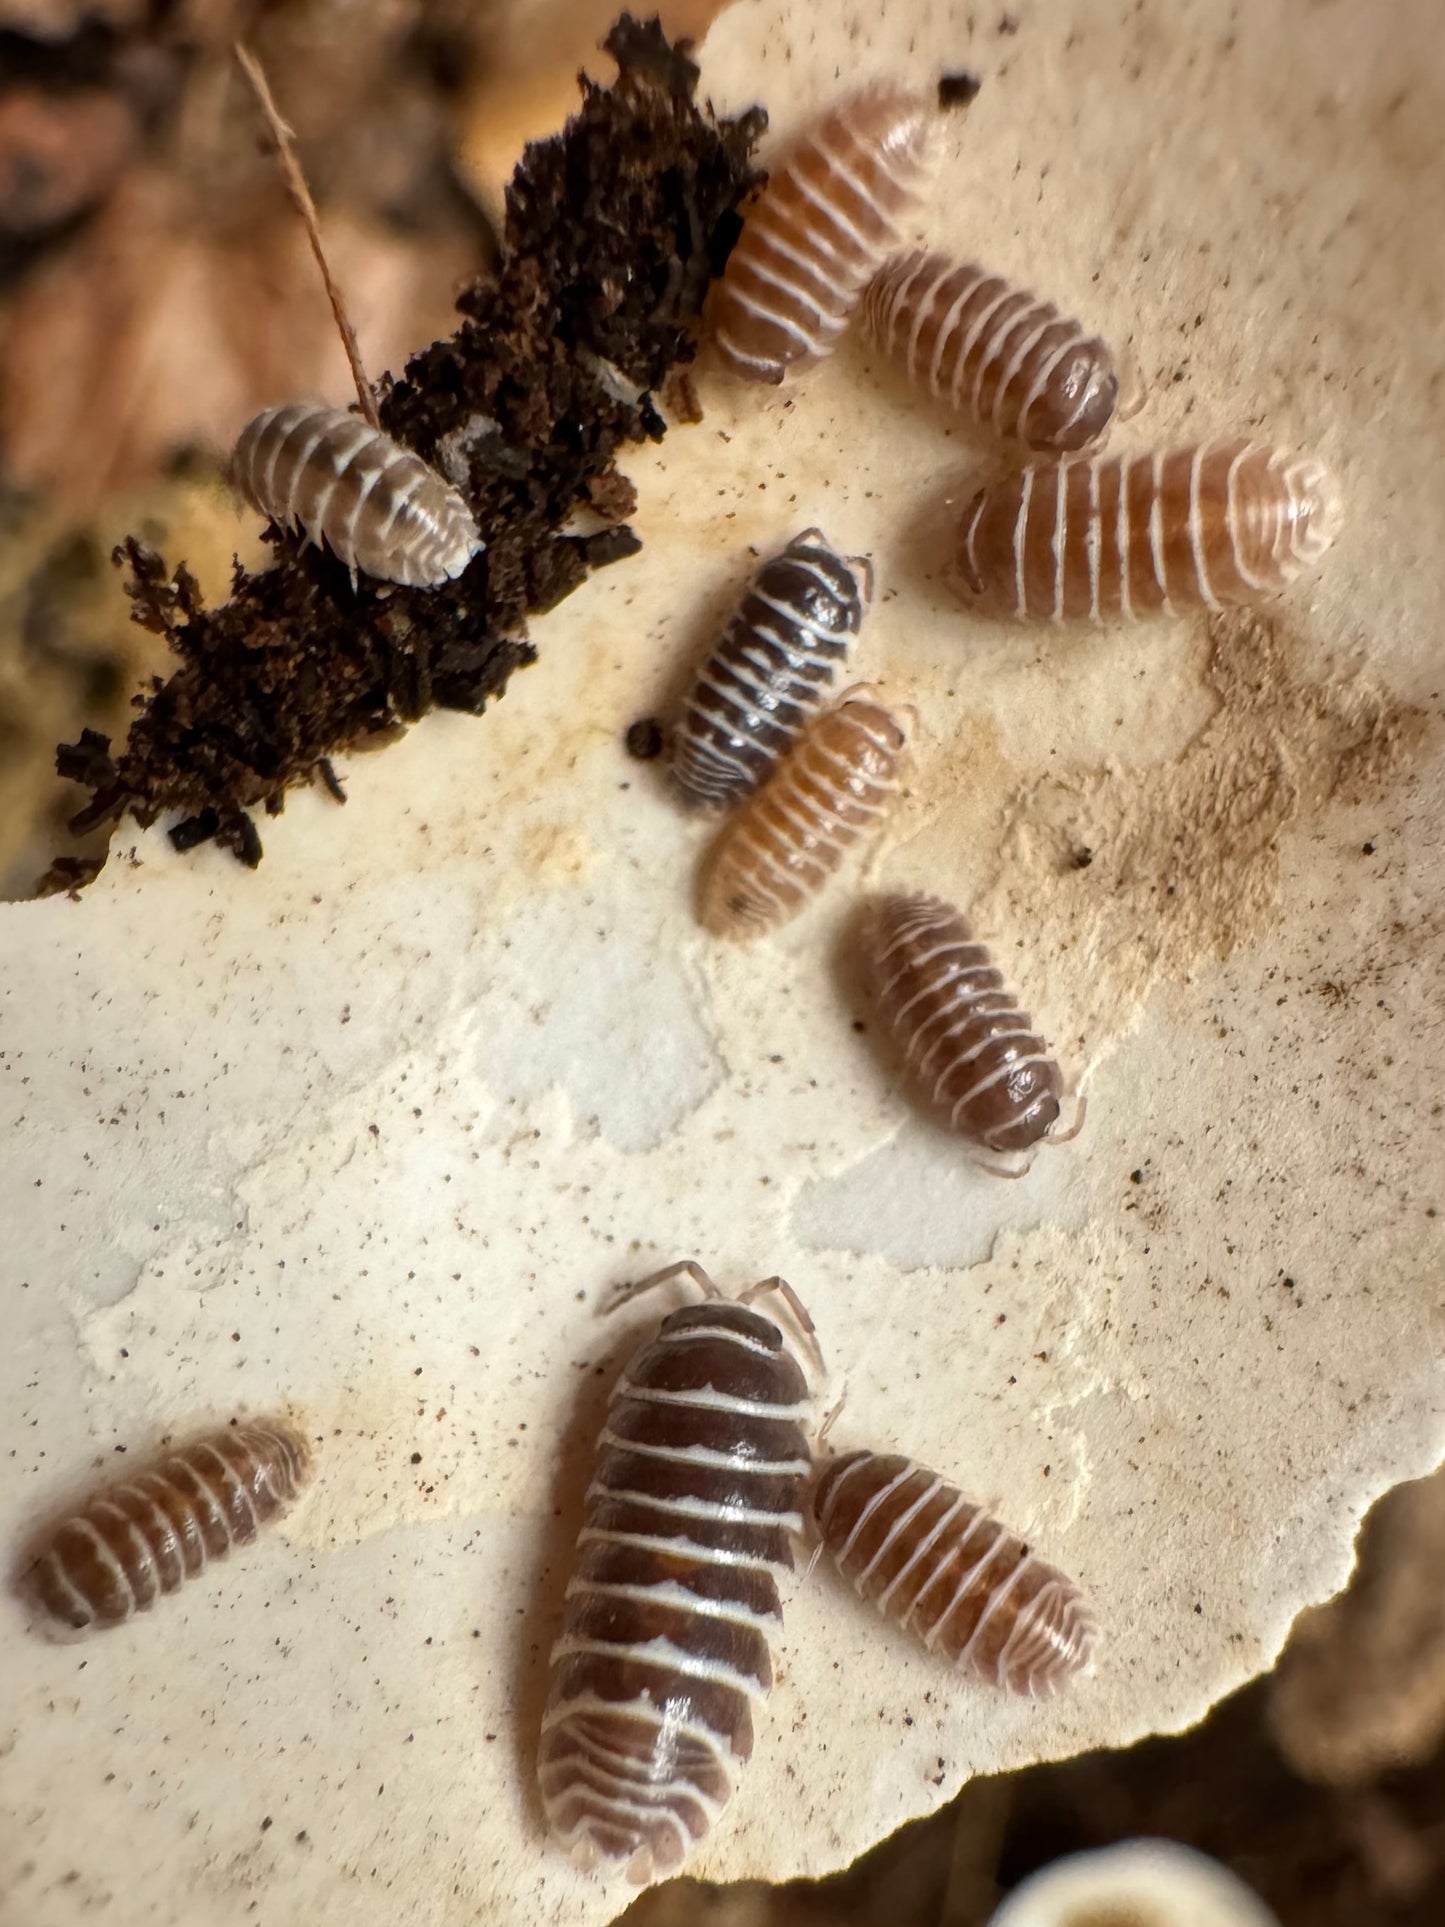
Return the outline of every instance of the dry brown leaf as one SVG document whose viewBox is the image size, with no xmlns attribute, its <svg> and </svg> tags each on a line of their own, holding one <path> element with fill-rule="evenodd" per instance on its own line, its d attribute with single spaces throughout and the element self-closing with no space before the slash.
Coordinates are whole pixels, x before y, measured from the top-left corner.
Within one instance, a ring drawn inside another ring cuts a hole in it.
<svg viewBox="0 0 1445 1927">
<path fill-rule="evenodd" d="M 451 328 L 453 291 L 483 263 L 484 225 L 449 178 L 437 84 L 411 46 L 429 16 L 418 0 L 394 0 L 362 11 L 337 0 L 264 8 L 231 0 L 199 0 L 136 26 L 126 74 L 139 85 L 151 55 L 187 77 L 176 109 L 145 156 L 124 172 L 125 91 L 0 96 L 0 224 L 39 226 L 100 197 L 119 175 L 114 196 L 74 237 L 41 256 L 17 284 L 0 322 L 0 458 L 13 482 L 52 492 L 61 508 L 83 519 L 110 494 L 148 482 L 177 449 L 199 444 L 221 451 L 262 405 L 299 395 L 342 401 L 351 384 L 296 214 L 285 197 L 255 103 L 229 58 L 230 35 L 254 28 L 254 43 L 274 82 L 320 204 L 325 241 L 372 367 L 399 365 L 413 349 Z"/>
<path fill-rule="evenodd" d="M 0 363 L 0 433 L 13 479 L 56 496 L 73 513 L 86 516 L 111 495 L 150 480 L 182 448 L 228 449 L 243 423 L 262 405 L 305 395 L 345 402 L 351 377 L 300 225 L 279 183 L 223 230 L 210 222 L 189 187 L 168 170 L 139 166 L 75 243 L 30 273 L 11 304 Z M 409 239 L 380 226 L 335 216 L 327 222 L 327 246 L 371 367 L 397 366 L 413 348 L 451 329 L 453 292 L 475 259 L 470 244 L 454 235 Z"/>
<path fill-rule="evenodd" d="M 134 112 L 120 95 L 94 88 L 59 96 L 26 87 L 0 95 L 0 232 L 15 236 L 35 234 L 64 223 L 103 197 L 130 157 L 139 134 Z"/>
<path fill-rule="evenodd" d="M 0 30 L 28 36 L 44 42 L 64 41 L 74 36 L 89 24 L 98 23 L 123 32 L 143 25 L 153 12 L 154 0 L 0 0 Z"/>
</svg>

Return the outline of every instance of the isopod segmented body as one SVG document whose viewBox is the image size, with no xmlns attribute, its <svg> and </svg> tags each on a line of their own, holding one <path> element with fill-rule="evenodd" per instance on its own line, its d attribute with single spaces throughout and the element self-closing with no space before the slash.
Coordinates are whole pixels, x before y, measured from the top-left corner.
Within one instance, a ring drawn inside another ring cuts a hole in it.
<svg viewBox="0 0 1445 1927">
<path fill-rule="evenodd" d="M 942 154 L 937 112 L 922 96 L 895 84 L 876 84 L 848 96 L 808 131 L 785 166 L 775 172 L 746 221 L 711 300 L 710 324 L 720 357 L 729 371 L 749 379 L 776 383 L 830 354 L 874 271 L 901 239 L 901 223 L 930 184 Z"/>
<path fill-rule="evenodd" d="M 415 454 L 357 416 L 342 410 L 302 403 L 264 410 L 240 434 L 232 460 L 236 484 L 253 507 L 278 524 L 302 531 L 319 548 L 324 541 L 349 569 L 404 586 L 433 586 L 460 575 L 484 546 L 469 508 L 459 492 Z"/>
<path fill-rule="evenodd" d="M 753 1746 L 753 1712 L 772 1687 L 771 1643 L 781 1625 L 780 1578 L 791 1571 L 810 1471 L 808 1379 L 782 1329 L 745 1303 L 725 1300 L 697 1266 L 672 1267 L 696 1276 L 708 1302 L 672 1313 L 630 1363 L 613 1391 L 567 1596 L 564 1628 L 553 1649 L 551 1689 L 538 1756 L 540 1789 L 552 1835 L 583 1869 L 615 1867 L 638 1884 L 673 1873 L 719 1815 Z M 779 1282 L 770 1279 L 743 1297 L 756 1297 Z"/>
<path fill-rule="evenodd" d="M 1119 381 L 1108 345 L 1052 306 L 973 263 L 957 263 L 944 255 L 916 251 L 891 258 L 870 283 L 864 301 L 865 324 L 872 339 L 916 384 L 957 411 L 994 430 L 1041 450 L 1077 450 L 1089 447 L 1105 433 L 1117 405 Z"/>
<path fill-rule="evenodd" d="M 944 901 L 921 893 L 885 898 L 870 921 L 865 938 L 875 1003 L 900 1055 L 904 1070 L 929 1106 L 954 1130 L 996 1153 L 1027 1153 L 1049 1135 L 1060 1114 L 1063 1081 L 1057 1064 L 1005 986 L 985 947 L 975 942 L 963 917 Z"/>
<path fill-rule="evenodd" d="M 706 928 L 721 936 L 746 939 L 792 918 L 838 867 L 850 846 L 877 827 L 899 788 L 906 741 L 903 727 L 885 707 L 857 696 L 814 718 L 769 780 L 726 821 L 704 867 L 699 917 Z"/>
<path fill-rule="evenodd" d="M 985 1513 L 940 1476 L 901 1456 L 855 1451 L 830 1460 L 819 1475 L 812 1499 L 818 1533 L 842 1574 L 879 1610 L 968 1675 L 1014 1693 L 1046 1698 L 1089 1662 L 1096 1639 L 1095 1622 L 1076 1585 L 1059 1570 L 1037 1558 L 1020 1538 Z"/>
<path fill-rule="evenodd" d="M 672 774 L 683 796 L 694 805 L 716 807 L 734 803 L 763 783 L 822 701 L 861 626 L 872 591 L 872 567 L 866 557 L 839 557 L 818 529 L 808 529 L 760 567 L 694 681 L 674 734 Z"/>
<path fill-rule="evenodd" d="M 981 491 L 964 511 L 958 557 L 963 586 L 984 607 L 999 614 L 1052 621 L 1144 616 L 1255 603 L 1282 590 L 1319 559 L 1335 539 L 1342 521 L 1342 500 L 1335 476 L 1321 460 L 1233 439 L 1135 457 L 1079 458 L 1037 463 Z"/>
<path fill-rule="evenodd" d="M 217 1430 L 158 1460 L 152 1467 L 108 1485 L 45 1536 L 21 1580 L 23 1591 L 61 1624 L 77 1630 L 119 1624 L 245 1542 L 297 1495 L 310 1471 L 310 1453 L 306 1440 L 290 1423 L 270 1419 Z"/>
</svg>

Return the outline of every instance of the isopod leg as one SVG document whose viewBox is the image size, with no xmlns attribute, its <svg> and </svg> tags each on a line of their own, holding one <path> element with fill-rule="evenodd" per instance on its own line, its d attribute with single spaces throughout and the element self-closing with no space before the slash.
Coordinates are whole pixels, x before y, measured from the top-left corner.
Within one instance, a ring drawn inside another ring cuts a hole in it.
<svg viewBox="0 0 1445 1927">
<path fill-rule="evenodd" d="M 1083 1127 L 1087 1111 L 1087 1099 L 1082 1092 L 1077 1094 L 1074 1120 L 1066 1131 L 1050 1133 L 1046 1141 L 1051 1144 L 1061 1144 L 1071 1141 L 1078 1136 Z"/>
<path fill-rule="evenodd" d="M 822 1447 L 829 1433 L 844 1409 L 847 1401 L 846 1386 L 843 1392 L 824 1417 L 817 1434 L 816 1447 Z"/>
<path fill-rule="evenodd" d="M 1115 418 L 1120 423 L 1130 420 L 1141 412 L 1149 397 L 1138 355 L 1130 344 L 1125 344 L 1115 354 L 1118 390 Z"/>
<path fill-rule="evenodd" d="M 781 1276 L 775 1275 L 758 1281 L 744 1290 L 737 1299 L 738 1304 L 749 1305 L 762 1297 L 775 1293 L 783 1299 L 794 1315 L 807 1348 L 820 1372 L 825 1372 L 826 1368 L 813 1319 L 794 1288 Z"/>
<path fill-rule="evenodd" d="M 611 1312 L 632 1301 L 635 1297 L 685 1276 L 696 1285 L 705 1299 L 720 1299 L 725 1295 L 699 1262 L 689 1259 L 675 1262 L 637 1281 L 621 1287 L 616 1297 L 604 1309 Z"/>
<path fill-rule="evenodd" d="M 875 572 L 871 557 L 864 555 L 846 557 L 848 565 L 859 581 L 864 605 L 871 605 L 875 586 Z"/>
</svg>

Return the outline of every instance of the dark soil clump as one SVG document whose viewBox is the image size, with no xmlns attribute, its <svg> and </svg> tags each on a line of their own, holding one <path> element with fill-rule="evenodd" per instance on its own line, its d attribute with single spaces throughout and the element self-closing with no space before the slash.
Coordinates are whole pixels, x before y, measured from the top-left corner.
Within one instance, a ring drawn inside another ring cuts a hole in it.
<svg viewBox="0 0 1445 1927">
<path fill-rule="evenodd" d="M 182 666 L 139 701 L 140 713 L 119 755 L 94 731 L 58 751 L 57 768 L 94 792 L 73 826 L 82 831 L 130 811 L 144 826 L 171 809 L 184 812 L 171 837 L 182 850 L 214 837 L 252 866 L 263 854 L 253 812 L 278 813 L 289 786 L 331 779 L 326 757 L 415 720 L 435 705 L 479 714 L 533 656 L 525 618 L 556 606 L 596 568 L 631 555 L 642 545 L 625 521 L 588 537 L 558 533 L 577 508 L 628 500 L 613 461 L 621 444 L 661 438 L 666 426 L 651 397 L 673 369 L 692 358 L 703 298 L 737 231 L 736 207 L 756 181 L 749 158 L 766 121 L 761 111 L 720 123 L 694 105 L 698 69 L 650 23 L 623 16 L 605 43 L 622 70 L 610 89 L 583 82 L 583 106 L 559 136 L 529 146 L 509 188 L 502 266 L 461 295 L 458 333 L 418 354 L 378 395 L 382 426 L 458 482 L 488 545 L 458 580 L 428 591 L 351 581 L 342 563 L 273 528 L 278 565 L 262 575 L 238 571 L 229 603 L 206 611 L 191 577 L 131 539 L 116 556 L 129 563 L 135 619 L 166 635 Z"/>
</svg>

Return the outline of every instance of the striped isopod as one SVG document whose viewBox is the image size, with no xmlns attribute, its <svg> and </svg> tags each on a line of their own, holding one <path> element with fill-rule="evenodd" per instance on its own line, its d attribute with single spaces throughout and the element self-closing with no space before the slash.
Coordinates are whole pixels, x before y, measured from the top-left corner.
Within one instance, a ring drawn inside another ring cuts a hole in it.
<svg viewBox="0 0 1445 1927">
<path fill-rule="evenodd" d="M 867 557 L 843 558 L 833 551 L 821 531 L 809 528 L 761 566 L 695 678 L 674 733 L 672 774 L 679 791 L 693 805 L 718 807 L 738 801 L 765 780 L 821 702 L 858 631 L 872 593 L 872 569 Z"/>
<path fill-rule="evenodd" d="M 1079 323 L 975 263 L 958 263 L 941 254 L 916 251 L 891 257 L 869 285 L 864 302 L 865 323 L 872 339 L 921 389 L 1003 436 L 1016 438 L 1035 449 L 1064 451 L 1088 448 L 1106 432 L 1117 404 L 1119 383 L 1112 356 L 1103 339 L 1087 336 Z"/>
<path fill-rule="evenodd" d="M 766 1698 L 772 1682 L 771 1642 L 781 1626 L 780 1578 L 791 1571 L 811 1462 L 807 1422 L 812 1401 L 792 1340 L 748 1302 L 776 1288 L 793 1308 L 816 1362 L 811 1322 L 782 1280 L 765 1279 L 735 1302 L 724 1299 L 698 1266 L 685 1262 L 644 1282 L 647 1286 L 686 1272 L 701 1286 L 707 1301 L 665 1317 L 656 1336 L 635 1355 L 612 1392 L 558 1640 L 539 1753 L 539 1784 L 551 1834 L 583 1870 L 619 1868 L 638 1885 L 673 1873 L 718 1817 L 753 1746 L 753 1708 Z"/>
<path fill-rule="evenodd" d="M 1318 560 L 1335 539 L 1343 517 L 1337 478 L 1321 460 L 1234 439 L 1135 457 L 1078 458 L 1036 463 L 978 493 L 963 513 L 958 560 L 964 588 L 987 609 L 1005 615 L 1054 621 L 1127 617 L 1254 603 L 1278 592 Z"/>
<path fill-rule="evenodd" d="M 813 1513 L 822 1543 L 861 1596 L 971 1677 L 1033 1698 L 1049 1696 L 1090 1661 L 1097 1633 L 1092 1615 L 1074 1582 L 1037 1557 L 1020 1538 L 985 1513 L 940 1476 L 903 1457 L 858 1450 L 829 1460 L 819 1475 L 813 1492 Z"/>
<path fill-rule="evenodd" d="M 940 126 L 933 105 L 918 94 L 896 84 L 882 82 L 849 95 L 809 130 L 785 166 L 774 174 L 746 221 L 711 300 L 710 326 L 723 365 L 746 379 L 776 383 L 829 355 L 876 268 L 901 239 L 901 224 L 931 182 L 941 158 Z"/>
<path fill-rule="evenodd" d="M 903 727 L 885 707 L 857 696 L 814 718 L 770 779 L 725 822 L 704 866 L 699 913 L 704 926 L 719 936 L 747 938 L 792 919 L 837 868 L 851 845 L 877 827 L 899 788 L 906 739 Z"/>
<path fill-rule="evenodd" d="M 277 524 L 303 531 L 319 548 L 324 540 L 355 577 L 358 570 L 382 580 L 410 586 L 430 587 L 460 575 L 484 546 L 469 508 L 457 490 L 416 455 L 356 415 L 343 410 L 302 403 L 264 410 L 243 429 L 232 458 L 236 486 L 253 506 Z"/>
<path fill-rule="evenodd" d="M 865 940 L 875 1002 L 900 1055 L 905 1072 L 927 1103 L 950 1127 L 993 1153 L 1028 1154 L 1049 1135 L 1060 1114 L 1063 1081 L 1057 1064 L 1007 990 L 985 947 L 973 941 L 967 923 L 950 905 L 929 895 L 913 894 L 885 898 L 869 922 Z"/>
<path fill-rule="evenodd" d="M 310 1453 L 303 1435 L 286 1421 L 266 1419 L 216 1430 L 161 1458 L 148 1469 L 104 1487 L 44 1537 L 22 1577 L 22 1590 L 59 1623 L 76 1630 L 119 1624 L 239 1545 L 246 1543 L 297 1494 L 310 1473 Z"/>
</svg>

